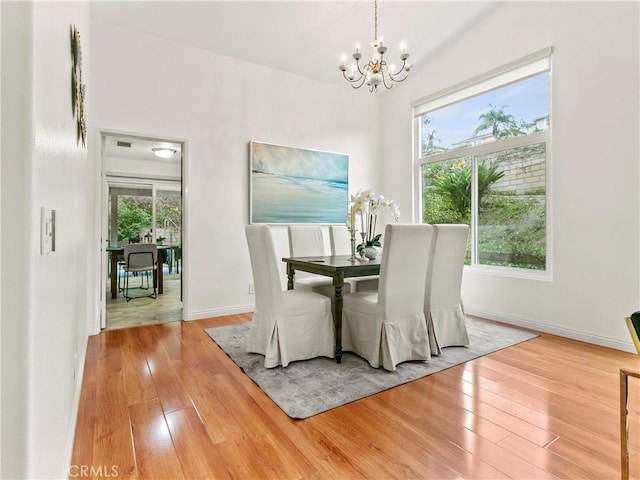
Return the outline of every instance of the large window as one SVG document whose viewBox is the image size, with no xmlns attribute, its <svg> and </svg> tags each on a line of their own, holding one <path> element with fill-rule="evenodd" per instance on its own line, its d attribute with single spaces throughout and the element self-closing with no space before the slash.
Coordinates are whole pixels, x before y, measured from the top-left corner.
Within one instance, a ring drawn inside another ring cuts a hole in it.
<svg viewBox="0 0 640 480">
<path fill-rule="evenodd" d="M 414 104 L 417 145 L 416 153 L 419 183 L 421 219 L 423 223 L 467 223 L 471 228 L 466 264 L 524 271 L 548 271 L 548 248 L 547 167 L 549 147 L 550 49 L 492 73 Z"/>
</svg>

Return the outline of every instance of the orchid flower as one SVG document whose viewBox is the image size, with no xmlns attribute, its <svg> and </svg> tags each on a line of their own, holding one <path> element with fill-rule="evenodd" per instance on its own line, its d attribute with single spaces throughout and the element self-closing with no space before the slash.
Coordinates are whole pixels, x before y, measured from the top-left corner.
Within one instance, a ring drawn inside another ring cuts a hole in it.
<svg viewBox="0 0 640 480">
<path fill-rule="evenodd" d="M 356 214 L 360 214 L 360 231 L 363 236 L 363 243 L 358 246 L 358 252 L 369 246 L 381 246 L 380 240 L 381 234 L 376 233 L 378 214 L 387 209 L 396 222 L 400 216 L 399 206 L 395 201 L 382 195 L 376 196 L 372 189 L 366 190 L 361 189 L 355 194 L 350 196 L 350 204 L 349 215 L 347 221 L 347 227 L 351 230 L 356 228 L 355 221 Z"/>
</svg>

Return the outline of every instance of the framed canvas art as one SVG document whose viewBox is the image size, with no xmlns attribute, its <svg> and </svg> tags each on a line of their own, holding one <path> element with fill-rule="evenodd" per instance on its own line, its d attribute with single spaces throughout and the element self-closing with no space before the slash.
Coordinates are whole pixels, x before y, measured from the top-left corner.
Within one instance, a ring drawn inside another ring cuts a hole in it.
<svg viewBox="0 0 640 480">
<path fill-rule="evenodd" d="M 250 224 L 334 224 L 345 223 L 348 207 L 348 172 L 349 156 L 345 154 L 297 148 L 252 141 L 250 145 Z"/>
</svg>

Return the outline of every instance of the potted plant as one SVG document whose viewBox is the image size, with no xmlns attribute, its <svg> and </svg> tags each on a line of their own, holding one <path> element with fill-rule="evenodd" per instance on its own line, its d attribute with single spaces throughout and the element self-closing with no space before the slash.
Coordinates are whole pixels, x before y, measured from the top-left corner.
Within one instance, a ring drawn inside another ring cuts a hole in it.
<svg viewBox="0 0 640 480">
<path fill-rule="evenodd" d="M 399 209 L 398 205 L 395 201 L 380 195 L 377 198 L 371 190 L 360 190 L 356 194 L 351 196 L 351 205 L 347 224 L 347 228 L 355 230 L 357 225 L 356 215 L 360 215 L 362 243 L 357 246 L 357 250 L 360 254 L 363 250 L 366 257 L 372 259 L 377 256 L 378 251 L 376 247 L 382 247 L 380 240 L 382 234 L 376 232 L 378 213 L 383 209 L 388 209 L 396 222 L 399 220 Z"/>
</svg>

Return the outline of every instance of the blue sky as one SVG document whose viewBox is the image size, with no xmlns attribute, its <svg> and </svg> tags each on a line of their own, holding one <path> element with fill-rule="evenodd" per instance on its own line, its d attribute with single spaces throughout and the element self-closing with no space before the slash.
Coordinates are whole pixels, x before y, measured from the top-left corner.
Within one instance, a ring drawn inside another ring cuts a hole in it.
<svg viewBox="0 0 640 480">
<path fill-rule="evenodd" d="M 544 73 L 480 95 L 434 111 L 427 114 L 431 121 L 425 130 L 429 132 L 435 130 L 436 145 L 448 148 L 451 144 L 471 137 L 475 128 L 480 123 L 478 117 L 488 111 L 490 103 L 498 108 L 506 106 L 505 112 L 512 115 L 518 123 L 521 120 L 530 121 L 548 115 L 548 74 Z"/>
<path fill-rule="evenodd" d="M 252 142 L 252 170 L 277 175 L 345 182 L 348 180 L 348 155 L 344 154 L 301 149 L 257 142 Z"/>
</svg>

